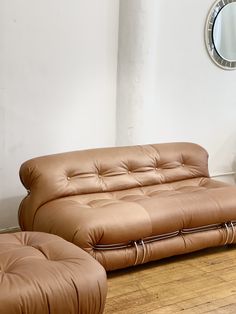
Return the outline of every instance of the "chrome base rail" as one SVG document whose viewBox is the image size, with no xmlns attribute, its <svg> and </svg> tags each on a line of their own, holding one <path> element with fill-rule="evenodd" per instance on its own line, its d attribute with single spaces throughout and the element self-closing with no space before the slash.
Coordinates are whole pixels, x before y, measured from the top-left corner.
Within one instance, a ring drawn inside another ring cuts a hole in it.
<svg viewBox="0 0 236 314">
<path fill-rule="evenodd" d="M 135 258 L 134 265 L 143 264 L 145 261 L 147 250 L 145 244 L 153 243 L 154 242 L 171 238 L 181 235 L 185 235 L 195 233 L 207 231 L 214 230 L 224 229 L 226 231 L 226 235 L 224 245 L 231 244 L 234 242 L 235 238 L 236 228 L 235 230 L 236 221 L 230 221 L 222 224 L 213 224 L 200 227 L 184 229 L 160 235 L 148 237 L 134 241 L 124 242 L 126 243 L 108 244 L 98 244 L 93 247 L 93 249 L 98 251 L 103 250 L 101 251 L 120 249 L 124 249 L 134 247 L 136 252 L 136 256 Z M 139 263 L 140 258 L 141 258 L 141 262 Z"/>
</svg>

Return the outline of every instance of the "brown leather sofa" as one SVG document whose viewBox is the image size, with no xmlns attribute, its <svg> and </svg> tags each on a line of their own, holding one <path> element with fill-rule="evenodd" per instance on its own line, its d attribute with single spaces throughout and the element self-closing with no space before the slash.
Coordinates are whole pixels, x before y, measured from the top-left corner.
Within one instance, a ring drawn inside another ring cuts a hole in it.
<svg viewBox="0 0 236 314">
<path fill-rule="evenodd" d="M 104 308 L 107 290 L 106 275 L 104 268 L 88 254 L 79 248 L 57 236 L 49 234 L 36 232 L 20 232 L 12 234 L 0 234 L 0 314 L 70 314 L 102 314 Z"/>
<path fill-rule="evenodd" d="M 134 265 L 140 264 L 170 256 L 194 251 L 205 248 L 235 243 L 236 207 L 236 187 L 225 184 L 211 179 L 208 172 L 208 153 L 201 147 L 192 143 L 169 143 L 149 145 L 96 149 L 71 152 L 35 158 L 24 163 L 20 170 L 20 176 L 23 184 L 28 191 L 28 196 L 22 201 L 19 211 L 19 220 L 22 230 L 31 230 L 42 231 L 56 234 L 77 245 L 87 251 L 102 264 L 106 270 L 112 270 Z"/>
</svg>

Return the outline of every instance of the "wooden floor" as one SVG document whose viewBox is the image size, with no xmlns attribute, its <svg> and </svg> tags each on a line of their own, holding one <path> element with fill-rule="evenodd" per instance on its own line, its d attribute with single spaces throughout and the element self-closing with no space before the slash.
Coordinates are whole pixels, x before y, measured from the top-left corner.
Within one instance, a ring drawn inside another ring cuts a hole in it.
<svg viewBox="0 0 236 314">
<path fill-rule="evenodd" d="M 104 314 L 142 314 L 149 313 L 153 314 L 186 313 L 193 314 L 198 313 L 225 314 L 236 313 L 236 246 L 212 249 L 167 259 L 153 263 L 149 263 L 144 265 L 114 272 L 108 273 L 108 295 Z"/>
</svg>

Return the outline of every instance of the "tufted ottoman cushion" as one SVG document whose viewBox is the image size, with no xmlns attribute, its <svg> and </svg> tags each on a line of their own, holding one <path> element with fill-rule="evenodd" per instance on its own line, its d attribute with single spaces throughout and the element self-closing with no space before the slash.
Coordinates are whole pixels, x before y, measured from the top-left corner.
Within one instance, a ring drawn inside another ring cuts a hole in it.
<svg viewBox="0 0 236 314">
<path fill-rule="evenodd" d="M 79 313 L 84 314 L 89 313 L 94 314 L 103 312 L 107 289 L 105 272 L 101 265 L 88 254 L 79 248 L 57 236 L 44 233 L 34 232 L 21 232 L 12 234 L 0 234 L 0 314 L 44 314 L 48 313 L 53 314 L 70 314 Z"/>
</svg>

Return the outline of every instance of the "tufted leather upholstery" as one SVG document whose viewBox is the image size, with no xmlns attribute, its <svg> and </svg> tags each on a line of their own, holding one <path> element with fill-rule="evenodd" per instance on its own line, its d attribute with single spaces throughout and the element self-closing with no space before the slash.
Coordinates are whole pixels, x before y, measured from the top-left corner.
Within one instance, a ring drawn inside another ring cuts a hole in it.
<svg viewBox="0 0 236 314">
<path fill-rule="evenodd" d="M 43 233 L 22 232 L 13 234 L 0 234 L 0 313 L 5 314 L 50 314 L 63 314 L 67 313 L 76 314 L 86 314 L 102 313 L 105 301 L 107 288 L 106 283 L 106 275 L 104 269 L 96 261 L 83 251 L 75 246 L 54 235 L 50 235 Z"/>
<path fill-rule="evenodd" d="M 22 202 L 19 213 L 20 226 L 25 230 L 36 230 L 55 233 L 76 244 L 91 254 L 109 270 L 128 266 L 171 255 L 178 254 L 210 246 L 219 245 L 230 242 L 234 242 L 233 233 L 236 216 L 236 188 L 210 179 L 208 171 L 208 154 L 202 147 L 191 143 L 170 143 L 150 145 L 97 149 L 59 154 L 32 159 L 23 164 L 20 171 L 20 177 L 29 194 Z M 210 233 L 220 235 L 212 238 L 218 239 L 216 244 L 209 242 L 210 236 L 202 242 L 199 239 L 199 234 Z M 180 242 L 162 253 L 159 246 Z M 225 228 L 224 222 L 228 223 Z"/>
</svg>

